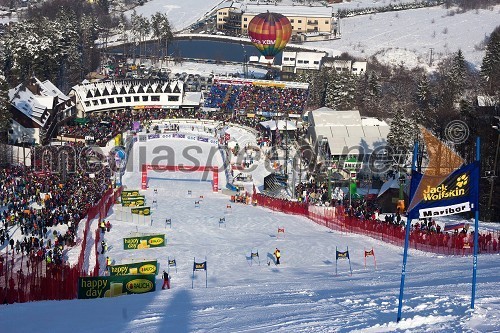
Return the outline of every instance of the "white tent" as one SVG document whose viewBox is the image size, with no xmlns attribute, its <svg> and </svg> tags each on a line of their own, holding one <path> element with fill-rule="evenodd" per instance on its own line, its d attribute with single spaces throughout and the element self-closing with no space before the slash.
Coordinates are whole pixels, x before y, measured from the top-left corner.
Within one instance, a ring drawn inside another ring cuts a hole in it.
<svg viewBox="0 0 500 333">
<path fill-rule="evenodd" d="M 267 120 L 269 121 L 264 121 L 259 123 L 264 127 L 269 129 L 272 131 L 276 130 L 277 125 L 280 131 L 283 130 L 293 131 L 297 129 L 296 125 L 292 121 L 286 120 L 288 121 L 282 120 Z"/>
</svg>

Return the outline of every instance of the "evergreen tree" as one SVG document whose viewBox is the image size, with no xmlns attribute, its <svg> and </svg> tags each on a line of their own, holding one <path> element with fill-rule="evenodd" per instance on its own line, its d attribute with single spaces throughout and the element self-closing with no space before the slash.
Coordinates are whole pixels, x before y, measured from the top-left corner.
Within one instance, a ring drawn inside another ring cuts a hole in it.
<svg viewBox="0 0 500 333">
<path fill-rule="evenodd" d="M 324 68 L 320 71 L 306 71 L 301 73 L 297 76 L 296 80 L 300 82 L 309 83 L 309 94 L 307 102 L 308 106 L 317 108 L 326 105 L 324 104 L 325 86 L 325 79 L 327 71 Z"/>
<path fill-rule="evenodd" d="M 340 110 L 352 110 L 355 104 L 356 81 L 354 76 L 348 73 L 337 73 L 333 69 L 327 79 L 325 101 L 325 105 L 333 109 Z"/>
<path fill-rule="evenodd" d="M 171 27 L 167 15 L 157 12 L 152 16 L 151 21 L 151 28 L 153 37 L 157 38 L 158 42 L 158 49 L 161 50 L 160 44 L 165 46 L 163 54 L 167 57 L 167 48 L 168 42 L 173 39 L 173 35 Z"/>
<path fill-rule="evenodd" d="M 496 94 L 500 96 L 500 29 L 499 25 L 492 33 L 489 38 L 488 44 L 487 44 L 485 56 L 482 63 L 481 70 L 481 76 L 483 80 L 486 91 L 490 94 Z"/>
<path fill-rule="evenodd" d="M 368 79 L 368 88 L 369 96 L 373 98 L 377 98 L 380 97 L 381 93 L 381 86 L 378 75 L 375 71 L 370 71 L 370 73 Z"/>
<path fill-rule="evenodd" d="M 396 152 L 405 152 L 409 150 L 413 143 L 415 137 L 416 124 L 412 120 L 405 118 L 403 109 L 396 109 L 393 115 L 392 120 L 390 124 L 390 129 L 387 138 L 388 145 Z"/>
<path fill-rule="evenodd" d="M 427 75 L 423 73 L 417 87 L 416 98 L 418 107 L 415 112 L 414 118 L 418 125 L 422 125 L 429 129 L 434 129 L 436 126 L 436 122 L 435 103 L 429 79 Z"/>
<path fill-rule="evenodd" d="M 452 60 L 451 68 L 449 74 L 449 83 L 451 86 L 453 95 L 456 99 L 462 95 L 464 91 L 466 82 L 467 74 L 467 68 L 463 54 L 460 48 L 455 55 Z"/>
<path fill-rule="evenodd" d="M 358 88 L 358 94 L 363 94 L 357 99 L 362 101 L 361 105 L 358 104 L 358 108 L 362 111 L 363 115 L 376 117 L 381 114 L 380 110 L 380 106 L 382 93 L 382 86 L 377 72 L 372 70 L 368 73 L 366 73 L 364 78 L 361 77 L 357 82 Z M 365 87 L 360 89 L 360 85 Z"/>
<path fill-rule="evenodd" d="M 0 75 L 0 143 L 7 143 L 8 135 L 8 131 L 11 127 L 10 121 L 13 115 L 10 113 L 10 102 L 8 94 L 9 87 L 3 75 Z"/>
</svg>

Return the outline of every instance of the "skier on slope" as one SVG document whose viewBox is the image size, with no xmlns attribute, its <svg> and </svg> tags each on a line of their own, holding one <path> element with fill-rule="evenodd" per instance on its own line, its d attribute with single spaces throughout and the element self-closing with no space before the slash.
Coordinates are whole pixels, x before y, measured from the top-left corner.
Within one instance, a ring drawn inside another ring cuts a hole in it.
<svg viewBox="0 0 500 333">
<path fill-rule="evenodd" d="M 281 254 L 279 249 L 277 247 L 274 252 L 274 256 L 276 257 L 276 265 L 279 265 L 280 264 L 280 260 Z"/>
<path fill-rule="evenodd" d="M 169 289 L 170 289 L 170 278 L 168 273 L 164 270 L 163 273 L 163 278 L 164 282 L 163 283 L 162 290 Z"/>
<path fill-rule="evenodd" d="M 112 261 L 109 256 L 107 257 L 106 258 L 106 272 L 107 270 L 109 274 L 111 270 L 111 267 L 110 267 L 112 263 Z"/>
</svg>

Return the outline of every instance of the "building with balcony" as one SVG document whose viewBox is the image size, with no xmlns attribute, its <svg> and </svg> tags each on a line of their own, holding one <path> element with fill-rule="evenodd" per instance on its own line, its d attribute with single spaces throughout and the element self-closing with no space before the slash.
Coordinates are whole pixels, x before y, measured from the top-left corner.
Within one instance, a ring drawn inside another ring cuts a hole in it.
<svg viewBox="0 0 500 333">
<path fill-rule="evenodd" d="M 327 54 L 326 52 L 288 51 L 282 51 L 281 79 L 288 81 L 293 81 L 297 75 L 312 70 L 319 71 L 322 65 L 323 59 Z"/>
<path fill-rule="evenodd" d="M 87 82 L 73 87 L 70 95 L 74 96 L 77 104 L 77 109 L 79 117 L 85 117 L 86 114 L 92 112 L 131 109 L 139 110 L 144 109 L 179 109 L 185 106 L 183 102 L 185 95 L 184 86 L 184 82 L 179 80 L 168 81 L 150 80 L 115 80 L 113 81 Z M 192 98 L 189 98 L 189 108 L 193 108 Z M 196 94 L 201 100 L 200 94 Z"/>
<path fill-rule="evenodd" d="M 324 64 L 325 68 L 333 68 L 338 73 L 350 73 L 356 75 L 360 75 L 365 73 L 367 68 L 367 62 L 363 61 L 343 60 L 327 58 L 328 59 L 324 59 Z"/>
<path fill-rule="evenodd" d="M 311 71 L 318 71 L 324 68 L 333 68 L 339 73 L 348 73 L 352 75 L 360 75 L 365 73 L 367 68 L 367 62 L 363 61 L 345 60 L 334 59 L 328 56 L 327 52 L 321 51 L 282 51 L 281 78 L 286 81 L 296 81 L 297 75 Z"/>
<path fill-rule="evenodd" d="M 340 38 L 340 32 L 337 18 L 336 18 L 332 7 L 318 6 L 286 5 L 278 5 L 245 4 L 233 1 L 229 1 L 221 4 L 217 12 L 217 29 L 230 34 L 241 35 L 248 35 L 248 30 L 249 22 L 257 15 L 268 11 L 279 13 L 285 16 L 289 19 L 292 26 L 292 39 L 299 42 L 324 40 Z M 237 24 L 238 19 L 242 20 Z"/>
<path fill-rule="evenodd" d="M 28 80 L 9 90 L 9 97 L 11 105 L 12 121 L 12 126 L 9 132 L 9 142 L 12 143 L 46 144 L 56 135 L 59 127 L 71 119 L 76 115 L 75 98 L 67 96 L 48 80 L 42 82 L 35 77 L 33 77 Z"/>
</svg>

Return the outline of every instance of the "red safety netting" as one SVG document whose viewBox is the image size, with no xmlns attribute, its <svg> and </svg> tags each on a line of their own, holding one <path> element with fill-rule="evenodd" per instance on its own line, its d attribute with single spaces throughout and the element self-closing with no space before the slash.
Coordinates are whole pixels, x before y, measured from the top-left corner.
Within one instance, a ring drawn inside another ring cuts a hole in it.
<svg viewBox="0 0 500 333">
<path fill-rule="evenodd" d="M 93 272 L 89 272 L 84 268 L 88 266 L 87 240 L 90 230 L 91 221 L 97 217 L 104 218 L 112 205 L 120 195 L 122 188 L 116 189 L 111 188 L 106 191 L 100 201 L 93 207 L 88 207 L 86 219 L 82 219 L 79 223 L 85 223 L 82 239 L 78 239 L 75 246 L 80 246 L 80 252 L 77 263 L 72 266 L 67 263 L 58 264 L 46 262 L 39 251 L 30 255 L 18 254 L 7 246 L 4 252 L 0 254 L 0 302 L 5 303 L 24 302 L 44 300 L 52 300 L 73 299 L 77 297 L 77 284 L 79 276 L 96 276 L 99 272 L 99 263 L 97 258 Z M 99 237 L 96 232 L 95 243 L 96 250 L 99 242 Z"/>
<path fill-rule="evenodd" d="M 346 216 L 343 206 L 329 207 L 308 205 L 304 203 L 290 201 L 266 196 L 259 193 L 254 193 L 253 198 L 253 203 L 267 208 L 289 214 L 296 214 L 305 216 L 319 224 L 334 230 L 365 235 L 398 246 L 404 246 L 405 238 L 405 230 L 404 225 L 393 224 L 378 220 L 363 220 L 350 216 Z M 410 248 L 439 254 L 452 255 L 468 255 L 473 254 L 473 235 L 458 232 L 452 233 L 447 233 L 425 232 L 418 230 L 412 230 L 410 233 Z M 498 241 L 500 236 L 500 232 L 496 230 L 490 230 L 481 228 L 479 236 L 479 253 L 498 253 L 500 249 Z"/>
</svg>

